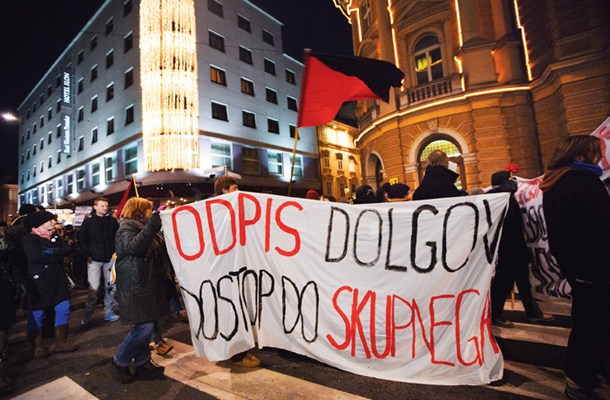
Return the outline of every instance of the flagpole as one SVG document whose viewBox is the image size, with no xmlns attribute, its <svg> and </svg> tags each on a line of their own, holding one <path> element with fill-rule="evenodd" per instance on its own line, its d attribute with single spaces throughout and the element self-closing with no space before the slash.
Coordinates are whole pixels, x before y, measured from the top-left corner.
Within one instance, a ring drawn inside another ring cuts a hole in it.
<svg viewBox="0 0 610 400">
<path fill-rule="evenodd" d="M 289 185 L 288 186 L 288 196 L 291 196 L 291 191 L 292 183 L 296 153 L 297 144 L 299 136 L 299 128 L 295 126 L 295 141 L 292 156 L 291 168 Z"/>
<path fill-rule="evenodd" d="M 136 196 L 137 197 L 139 197 L 139 194 L 137 188 L 137 184 L 134 176 L 132 176 L 133 184 Z"/>
</svg>

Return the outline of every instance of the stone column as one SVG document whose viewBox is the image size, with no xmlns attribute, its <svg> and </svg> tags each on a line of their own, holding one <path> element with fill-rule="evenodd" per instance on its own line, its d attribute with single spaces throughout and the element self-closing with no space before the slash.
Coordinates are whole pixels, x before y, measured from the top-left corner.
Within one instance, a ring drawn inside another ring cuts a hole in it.
<svg viewBox="0 0 610 400">
<path fill-rule="evenodd" d="M 379 37 L 380 59 L 390 62 L 394 64 L 396 62 L 395 59 L 389 11 L 387 0 L 373 0 L 375 4 L 376 8 L 377 20 Z"/>
</svg>

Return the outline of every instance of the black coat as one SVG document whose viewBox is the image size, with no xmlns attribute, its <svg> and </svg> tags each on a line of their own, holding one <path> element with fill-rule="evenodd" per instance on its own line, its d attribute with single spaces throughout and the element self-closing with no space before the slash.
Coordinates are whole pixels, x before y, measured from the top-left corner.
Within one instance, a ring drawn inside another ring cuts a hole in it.
<svg viewBox="0 0 610 400">
<path fill-rule="evenodd" d="M 0 330 L 5 330 L 16 323 L 15 306 L 16 306 L 15 293 L 15 288 L 18 283 L 17 268 L 9 256 L 8 247 L 5 240 L 5 232 L 0 232 Z"/>
<path fill-rule="evenodd" d="M 547 228 L 550 251 L 556 259 L 560 268 L 568 280 L 579 279 L 595 283 L 610 284 L 610 198 L 601 180 L 593 174 L 581 171 L 571 170 L 564 175 L 552 186 L 544 190 L 543 201 L 543 207 Z"/>
<path fill-rule="evenodd" d="M 419 187 L 415 191 L 413 195 L 413 200 L 420 200 L 451 197 L 457 197 L 462 195 L 455 185 L 455 182 L 460 175 L 442 166 L 428 166 L 425 171 L 425 175 Z"/>
<path fill-rule="evenodd" d="M 65 272 L 63 268 L 63 258 L 71 254 L 71 249 L 64 243 L 62 239 L 56 236 L 50 241 L 35 234 L 29 233 L 24 236 L 23 243 L 23 248 L 28 260 L 28 280 L 27 285 L 29 310 L 38 310 L 53 306 L 61 302 L 70 298 L 68 285 Z"/>
<path fill-rule="evenodd" d="M 93 261 L 105 262 L 109 262 L 115 252 L 115 238 L 118 227 L 118 223 L 116 219 L 109 214 L 102 217 L 98 217 L 94 209 L 90 217 L 84 220 L 79 232 L 79 243 L 83 252 L 86 257 L 91 257 Z"/>
<path fill-rule="evenodd" d="M 168 259 L 164 242 L 162 238 L 158 233 L 161 223 L 158 215 L 152 217 L 148 220 L 121 220 L 116 236 L 116 276 L 117 300 L 120 306 L 122 324 L 129 324 L 155 321 L 162 317 L 169 315 L 169 298 L 167 290 L 167 279 L 165 273 L 166 263 Z"/>
</svg>

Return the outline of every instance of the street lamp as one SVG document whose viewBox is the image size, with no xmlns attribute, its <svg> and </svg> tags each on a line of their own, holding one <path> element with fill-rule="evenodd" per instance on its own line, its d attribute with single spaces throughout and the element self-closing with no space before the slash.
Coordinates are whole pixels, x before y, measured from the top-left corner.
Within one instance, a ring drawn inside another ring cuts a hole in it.
<svg viewBox="0 0 610 400">
<path fill-rule="evenodd" d="M 6 121 L 17 121 L 18 118 L 13 114 L 8 112 L 6 112 L 2 114 L 2 118 Z"/>
</svg>

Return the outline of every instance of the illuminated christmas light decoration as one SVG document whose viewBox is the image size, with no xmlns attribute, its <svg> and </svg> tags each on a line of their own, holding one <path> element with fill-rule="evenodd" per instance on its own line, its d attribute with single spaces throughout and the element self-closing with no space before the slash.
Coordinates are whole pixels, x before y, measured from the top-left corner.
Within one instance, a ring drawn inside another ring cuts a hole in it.
<svg viewBox="0 0 610 400">
<path fill-rule="evenodd" d="M 398 55 L 398 49 L 397 45 L 396 34 L 394 26 L 394 19 L 392 9 L 391 10 L 392 4 L 392 0 L 388 0 L 388 5 L 387 9 L 389 14 L 390 20 L 393 45 L 395 60 L 395 64 L 400 70 L 400 65 Z"/>
<path fill-rule="evenodd" d="M 140 54 L 142 101 L 142 124 L 145 170 L 153 171 L 197 168 L 199 159 L 198 136 L 198 100 L 195 13 L 193 0 L 142 0 L 140 7 Z"/>
<path fill-rule="evenodd" d="M 456 63 L 458 70 L 458 71 L 461 75 L 461 87 L 463 92 L 467 91 L 466 90 L 465 83 L 465 78 L 463 74 L 463 68 L 461 60 L 456 56 L 454 56 L 454 59 Z"/>
<path fill-rule="evenodd" d="M 522 39 L 524 50 L 525 59 L 528 76 L 529 81 L 533 80 L 530 63 L 529 57 L 529 53 L 526 39 L 525 35 L 525 31 L 520 21 L 520 17 L 518 5 L 516 0 L 514 0 L 514 5 L 517 25 L 521 32 Z"/>
<path fill-rule="evenodd" d="M 460 13 L 459 4 L 458 0 L 455 0 L 455 5 L 456 13 L 458 28 L 458 35 L 460 49 L 463 45 L 463 40 L 461 24 Z"/>
</svg>

